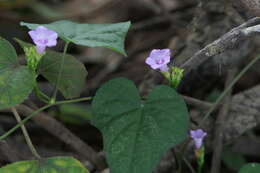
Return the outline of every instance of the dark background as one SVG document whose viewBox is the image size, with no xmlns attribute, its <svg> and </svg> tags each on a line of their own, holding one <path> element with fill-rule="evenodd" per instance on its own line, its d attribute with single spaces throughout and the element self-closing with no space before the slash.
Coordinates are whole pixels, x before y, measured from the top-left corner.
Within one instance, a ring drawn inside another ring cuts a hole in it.
<svg viewBox="0 0 260 173">
<path fill-rule="evenodd" d="M 68 52 L 84 63 L 88 71 L 86 86 L 82 96 L 93 96 L 102 83 L 115 77 L 125 77 L 134 81 L 139 88 L 142 95 L 146 94 L 150 88 L 157 84 L 166 83 L 160 74 L 150 69 L 144 62 L 152 49 L 170 48 L 172 52 L 172 65 L 181 65 L 195 53 L 233 28 L 243 23 L 256 15 L 247 7 L 237 1 L 220 0 L 91 0 L 0 0 L 0 36 L 10 41 L 15 46 L 20 58 L 25 58 L 21 49 L 13 39 L 15 37 L 30 42 L 27 28 L 19 26 L 20 21 L 35 23 L 48 23 L 58 20 L 70 20 L 82 23 L 116 23 L 130 20 L 132 25 L 127 36 L 125 45 L 128 56 L 124 57 L 107 49 L 82 47 L 71 44 Z M 257 34 L 239 43 L 239 44 L 231 50 L 225 52 L 201 64 L 195 73 L 185 78 L 178 89 L 180 93 L 209 102 L 214 102 L 223 90 L 228 70 L 236 68 L 239 72 L 251 60 L 259 54 L 260 39 Z M 239 165 L 247 161 L 259 161 L 260 155 L 259 122 L 253 125 L 247 124 L 242 133 L 225 141 L 225 157 L 223 164 L 223 172 L 236 172 L 232 165 Z M 58 120 L 97 151 L 102 151 L 102 140 L 100 132 L 88 123 L 90 115 L 89 105 L 80 104 L 73 107 L 57 107 L 47 110 L 48 115 Z M 40 154 L 44 156 L 71 155 L 82 161 L 84 165 L 91 169 L 90 165 L 85 158 L 48 132 L 42 127 L 31 121 L 26 124 L 30 134 Z M 238 94 L 258 85 L 260 80 L 260 62 L 257 62 L 239 81 L 234 87 L 233 95 Z M 8 142 L 14 151 L 20 152 L 19 159 L 31 159 L 32 157 L 25 143 L 20 129 L 8 139 Z M 11 114 L 6 111 L 0 113 L 0 130 L 4 131 L 14 126 L 16 122 Z M 215 129 L 205 127 L 210 132 L 207 139 L 208 149 L 206 157 L 206 168 L 210 167 L 212 152 L 212 137 L 211 132 Z M 157 172 L 173 172 L 176 167 L 171 165 L 174 158 L 169 156 L 164 159 L 165 165 Z M 47 93 L 52 92 L 52 87 L 43 78 L 39 78 L 41 88 Z M 198 115 L 204 112 L 192 105 L 188 105 L 192 114 Z M 0 153 L 0 166 L 12 161 Z M 62 51 L 64 44 L 60 39 L 54 50 Z M 39 106 L 43 105 L 32 94 L 30 98 Z M 250 97 L 258 101 L 260 106 L 260 97 L 251 93 Z M 183 172 L 190 172 L 185 165 Z M 190 162 L 195 166 L 194 158 Z M 212 122 L 217 117 L 213 115 Z M 191 121 L 196 124 L 196 120 Z M 67 118 L 72 116 L 74 119 Z M 258 115 L 260 110 L 258 106 Z"/>
</svg>

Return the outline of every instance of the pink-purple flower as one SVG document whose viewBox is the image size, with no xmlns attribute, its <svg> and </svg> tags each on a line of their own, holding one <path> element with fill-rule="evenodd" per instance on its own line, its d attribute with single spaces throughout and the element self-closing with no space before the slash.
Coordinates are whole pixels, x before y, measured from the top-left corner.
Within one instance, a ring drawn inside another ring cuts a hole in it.
<svg viewBox="0 0 260 173">
<path fill-rule="evenodd" d="M 170 61 L 171 56 L 170 55 L 170 49 L 156 49 L 152 50 L 149 56 L 146 60 L 146 64 L 151 65 L 149 66 L 153 69 L 160 69 L 160 71 L 165 72 L 167 72 L 169 69 L 167 65 Z"/>
<path fill-rule="evenodd" d="M 41 54 L 42 53 L 45 51 L 46 47 L 51 47 L 56 46 L 57 42 L 58 34 L 54 31 L 47 28 L 43 26 L 39 26 L 34 30 L 29 31 L 29 34 L 35 44 L 36 44 L 37 52 Z"/>
<path fill-rule="evenodd" d="M 193 140 L 195 143 L 196 150 L 197 149 L 201 148 L 202 144 L 203 146 L 203 141 L 204 137 L 208 134 L 201 129 L 196 129 L 198 130 L 190 130 L 190 135 Z"/>
</svg>

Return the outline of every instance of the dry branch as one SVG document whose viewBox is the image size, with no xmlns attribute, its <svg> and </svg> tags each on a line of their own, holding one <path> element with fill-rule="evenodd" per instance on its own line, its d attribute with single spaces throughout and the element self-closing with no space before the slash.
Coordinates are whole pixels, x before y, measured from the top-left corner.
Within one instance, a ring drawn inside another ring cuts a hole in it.
<svg viewBox="0 0 260 173">
<path fill-rule="evenodd" d="M 214 57 L 214 56 L 224 52 L 225 51 L 234 48 L 240 44 L 247 38 L 253 34 L 260 31 L 260 18 L 256 16 L 256 18 L 251 19 L 237 27 L 233 28 L 232 30 L 225 34 L 221 37 L 197 52 L 187 61 L 182 65 L 180 66 L 185 69 L 185 75 L 189 74 L 191 71 L 196 69 L 197 67 L 208 59 Z M 233 60 L 228 60 L 231 61 Z"/>
<path fill-rule="evenodd" d="M 226 123 L 225 122 L 228 115 L 229 109 L 230 109 L 230 105 L 232 89 L 227 93 L 223 101 L 223 104 L 219 112 L 217 119 L 215 123 L 215 130 L 213 143 L 215 147 L 213 148 L 213 152 L 211 168 L 211 173 L 219 173 L 221 169 L 221 154 L 223 150 L 223 138 L 224 130 L 222 130 L 226 127 Z M 237 70 L 235 69 L 231 69 L 233 70 L 229 70 L 226 81 L 225 86 L 227 89 L 232 82 L 235 76 Z"/>
<path fill-rule="evenodd" d="M 105 162 L 104 162 L 103 158 L 101 158 L 95 150 L 94 150 L 78 137 L 74 134 L 61 123 L 49 116 L 45 113 L 40 113 L 32 119 L 36 124 L 42 127 L 47 131 L 61 140 L 68 145 L 73 149 L 86 158 L 92 163 L 99 169 L 101 170 L 105 168 L 106 166 Z M 33 110 L 38 108 L 35 107 L 34 109 L 33 109 L 27 106 L 23 105 L 20 105 L 16 107 L 18 111 L 25 115 L 28 115 L 35 111 Z"/>
</svg>

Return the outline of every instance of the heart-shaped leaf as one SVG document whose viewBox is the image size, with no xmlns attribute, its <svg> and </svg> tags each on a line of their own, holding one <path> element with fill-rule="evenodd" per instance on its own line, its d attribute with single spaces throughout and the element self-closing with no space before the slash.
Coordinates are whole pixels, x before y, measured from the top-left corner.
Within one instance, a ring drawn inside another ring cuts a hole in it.
<svg viewBox="0 0 260 173">
<path fill-rule="evenodd" d="M 35 82 L 33 73 L 25 66 L 23 66 L 19 65 L 17 56 L 15 50 L 11 44 L 7 41 L 2 38 L 0 38 L 0 109 L 6 108 L 22 103 L 28 96 L 31 92 L 34 86 Z"/>
<path fill-rule="evenodd" d="M 107 155 L 108 162 L 112 173 L 151 173 L 154 168 L 159 161 L 161 157 L 169 148 L 181 143 L 186 137 L 188 126 L 188 114 L 186 106 L 182 98 L 178 95 L 174 89 L 164 85 L 156 87 L 149 95 L 146 101 L 143 103 L 134 84 L 127 79 L 119 78 L 110 81 L 103 85 L 97 92 L 92 104 L 93 117 L 92 121 L 95 126 L 100 129 L 103 135 L 104 143 L 104 149 Z"/>
<path fill-rule="evenodd" d="M 70 55 L 65 55 L 64 60 L 63 68 L 62 69 L 60 79 L 58 86 L 58 88 L 66 98 L 71 98 L 78 97 L 83 89 L 85 85 L 85 80 L 87 75 L 87 71 L 84 65 L 74 57 Z M 61 53 L 56 52 L 48 50 L 47 50 L 45 55 L 42 58 L 39 63 L 37 67 L 38 74 L 40 74 L 44 76 L 48 81 L 55 85 L 57 81 L 59 75 L 60 67 L 61 69 L 62 58 L 63 54 Z M 29 43 L 27 43 L 18 39 L 15 39 L 23 49 L 32 47 L 33 45 Z"/>
<path fill-rule="evenodd" d="M 4 167 L 0 168 L 0 173 L 50 173 L 89 173 L 87 169 L 83 167 L 83 165 L 77 160 L 71 157 L 52 157 L 54 158 L 42 159 L 38 161 L 37 160 L 25 161 L 16 162 L 12 164 L 10 164 Z"/>
<path fill-rule="evenodd" d="M 34 29 L 39 26 L 41 25 L 46 27 L 57 32 L 59 36 L 60 37 L 66 41 L 75 43 L 75 44 L 92 47 L 104 47 L 109 48 L 120 53 L 124 55 L 126 55 L 124 48 L 124 42 L 126 34 L 130 26 L 130 22 L 125 22 L 113 24 L 80 24 L 65 20 L 61 20 L 63 21 L 58 21 L 48 24 L 34 24 L 22 22 L 21 23 L 22 26 L 26 26 L 30 29 Z"/>
<path fill-rule="evenodd" d="M 85 80 L 87 75 L 87 72 L 85 66 L 73 56 L 66 54 L 68 55 L 65 55 L 63 67 L 61 71 L 60 80 L 58 84 L 58 88 L 66 98 L 72 98 L 80 96 L 80 94 L 84 88 L 85 84 Z M 63 53 L 60 53 L 52 51 L 47 51 L 45 55 L 43 56 L 38 65 L 38 73 L 42 75 L 49 81 L 53 84 L 56 84 L 61 66 Z"/>
<path fill-rule="evenodd" d="M 260 171 L 260 164 L 258 163 L 250 163 L 245 165 L 240 169 L 239 173 L 259 173 Z"/>
</svg>

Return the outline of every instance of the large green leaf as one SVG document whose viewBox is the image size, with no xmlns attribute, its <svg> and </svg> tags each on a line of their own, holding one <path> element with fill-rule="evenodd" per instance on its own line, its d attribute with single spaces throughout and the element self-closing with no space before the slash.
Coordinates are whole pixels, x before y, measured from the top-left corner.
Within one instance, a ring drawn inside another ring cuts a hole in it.
<svg viewBox="0 0 260 173">
<path fill-rule="evenodd" d="M 258 163 L 250 163 L 245 165 L 240 169 L 239 173 L 260 173 L 260 164 Z"/>
<path fill-rule="evenodd" d="M 63 67 L 61 71 L 61 73 L 60 80 L 58 84 L 58 88 L 66 98 L 72 98 L 80 96 L 80 94 L 83 89 L 85 85 L 85 81 L 87 74 L 87 72 L 83 64 L 74 57 L 70 55 L 65 55 Z M 38 65 L 38 73 L 42 75 L 49 81 L 53 84 L 56 84 L 61 66 L 62 62 L 62 58 L 63 54 L 61 53 L 56 52 L 52 51 L 47 51 L 45 55 L 42 58 Z"/>
<path fill-rule="evenodd" d="M 10 164 L 4 167 L 0 168 L 0 173 L 89 173 L 87 169 L 83 167 L 83 165 L 77 160 L 71 157 L 54 157 L 52 158 L 44 159 L 37 161 L 38 160 L 24 161 L 16 162 L 12 164 Z"/>
<path fill-rule="evenodd" d="M 119 78 L 110 81 L 103 85 L 97 92 L 92 104 L 93 117 L 92 122 L 96 127 L 100 129 L 103 135 L 104 143 L 104 149 L 107 155 L 109 165 L 112 173 L 151 173 L 163 154 L 168 149 L 182 142 L 186 137 L 188 126 L 188 114 L 186 106 L 182 98 L 178 95 L 174 89 L 164 85 L 156 87 L 149 95 L 146 101 L 143 103 L 140 98 L 138 91 L 133 83 L 127 79 Z"/>
<path fill-rule="evenodd" d="M 6 108 L 22 103 L 28 96 L 32 90 L 34 86 L 35 82 L 33 73 L 25 66 L 23 66 L 19 65 L 17 57 L 15 50 L 11 44 L 7 41 L 2 38 L 0 38 L 0 109 Z"/>
<path fill-rule="evenodd" d="M 58 21 L 48 24 L 34 24 L 21 22 L 21 26 L 26 26 L 30 29 L 34 29 L 38 26 L 42 25 L 48 28 L 57 32 L 59 36 L 60 37 L 66 41 L 72 42 L 76 44 L 85 46 L 94 47 L 106 47 L 123 54 L 126 55 L 124 48 L 124 42 L 126 34 L 130 26 L 130 22 L 126 22 L 113 24 L 80 24 L 65 20 L 61 20 L 63 21 Z"/>
</svg>

